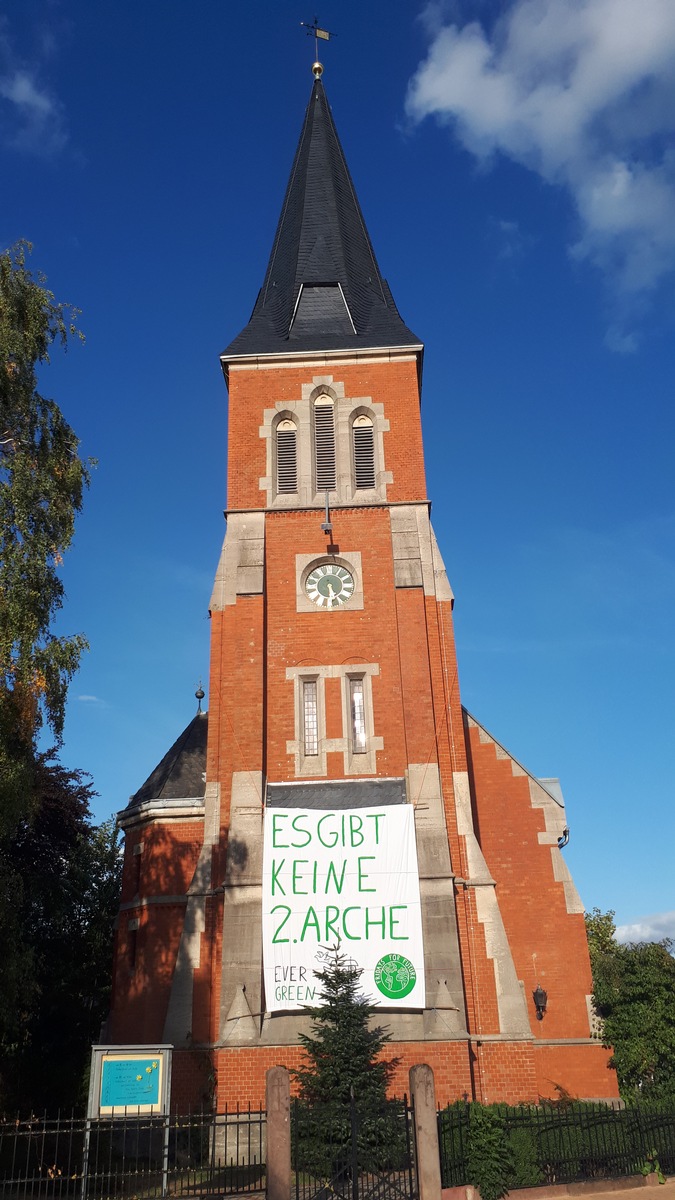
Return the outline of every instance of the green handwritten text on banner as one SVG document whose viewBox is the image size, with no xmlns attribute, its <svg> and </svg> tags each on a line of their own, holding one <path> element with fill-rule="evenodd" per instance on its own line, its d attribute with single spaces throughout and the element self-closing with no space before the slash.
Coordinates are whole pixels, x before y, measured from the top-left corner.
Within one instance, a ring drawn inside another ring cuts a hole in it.
<svg viewBox="0 0 675 1200">
<path fill-rule="evenodd" d="M 320 984 L 315 975 L 327 963 L 329 949 L 339 943 L 342 951 L 363 970 L 359 986 L 372 1003 L 388 1007 L 423 1008 L 425 998 L 422 929 L 413 808 L 407 804 L 338 811 L 268 808 L 265 815 L 263 878 L 263 932 L 266 1008 L 268 1012 L 300 1008 L 320 1001 Z"/>
</svg>

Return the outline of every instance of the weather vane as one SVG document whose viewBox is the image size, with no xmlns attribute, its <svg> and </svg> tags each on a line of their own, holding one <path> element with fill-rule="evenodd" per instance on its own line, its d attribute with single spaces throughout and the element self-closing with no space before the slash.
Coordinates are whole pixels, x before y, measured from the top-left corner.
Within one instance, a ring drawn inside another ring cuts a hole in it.
<svg viewBox="0 0 675 1200">
<path fill-rule="evenodd" d="M 319 39 L 327 41 L 332 37 L 338 36 L 321 28 L 318 23 L 318 18 L 315 16 L 313 23 L 300 22 L 301 26 L 304 27 L 308 36 L 314 36 L 315 42 L 315 62 L 313 66 L 313 71 L 317 80 L 323 72 L 323 68 L 318 60 L 319 56 L 318 43 Z"/>
</svg>

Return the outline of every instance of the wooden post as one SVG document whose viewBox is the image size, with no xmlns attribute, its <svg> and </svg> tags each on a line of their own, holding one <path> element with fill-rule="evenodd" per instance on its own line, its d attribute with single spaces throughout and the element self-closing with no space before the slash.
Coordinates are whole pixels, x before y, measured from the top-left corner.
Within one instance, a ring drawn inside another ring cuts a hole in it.
<svg viewBox="0 0 675 1200">
<path fill-rule="evenodd" d="M 267 1153 L 266 1169 L 267 1175 L 267 1200 L 290 1200 L 291 1178 L 291 1134 L 290 1111 L 290 1085 L 288 1069 L 279 1066 L 266 1070 Z"/>
<path fill-rule="evenodd" d="M 418 1188 L 419 1200 L 441 1200 L 441 1180 L 437 1117 L 433 1071 L 426 1063 L 412 1066 L 409 1073 L 410 1089 L 413 1103 L 416 1139 Z"/>
</svg>

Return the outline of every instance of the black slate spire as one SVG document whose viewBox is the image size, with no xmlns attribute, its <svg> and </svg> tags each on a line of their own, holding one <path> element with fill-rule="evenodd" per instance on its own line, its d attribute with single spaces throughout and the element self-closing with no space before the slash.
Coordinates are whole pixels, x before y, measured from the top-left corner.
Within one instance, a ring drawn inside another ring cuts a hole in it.
<svg viewBox="0 0 675 1200">
<path fill-rule="evenodd" d="M 420 340 L 403 323 L 386 282 L 381 276 L 320 78 L 316 79 L 312 90 L 264 282 L 248 325 L 224 351 L 223 359 L 291 352 L 389 347 L 421 348 Z"/>
</svg>

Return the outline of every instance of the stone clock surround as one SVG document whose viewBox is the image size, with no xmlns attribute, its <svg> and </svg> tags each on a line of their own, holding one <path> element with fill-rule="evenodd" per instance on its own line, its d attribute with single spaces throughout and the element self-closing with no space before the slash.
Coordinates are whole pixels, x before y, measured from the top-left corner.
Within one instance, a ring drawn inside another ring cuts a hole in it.
<svg viewBox="0 0 675 1200">
<path fill-rule="evenodd" d="M 296 554 L 296 611 L 304 613 L 334 613 L 339 611 L 360 610 L 364 609 L 364 599 L 361 552 L 351 551 L 338 555 Z M 308 576 L 316 566 L 331 563 L 344 567 L 354 578 L 354 591 L 349 600 L 335 608 L 319 608 L 309 597 L 305 589 L 305 583 Z"/>
</svg>

